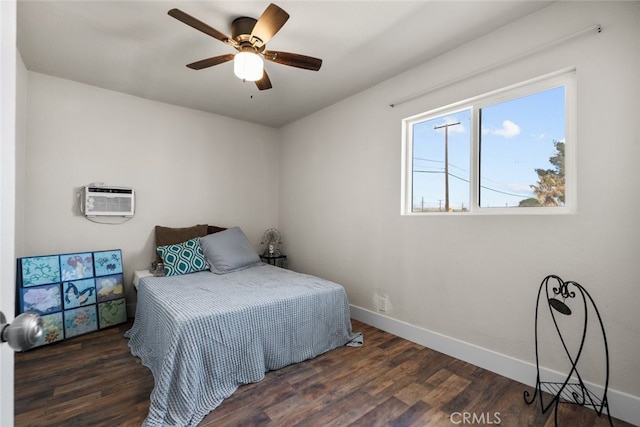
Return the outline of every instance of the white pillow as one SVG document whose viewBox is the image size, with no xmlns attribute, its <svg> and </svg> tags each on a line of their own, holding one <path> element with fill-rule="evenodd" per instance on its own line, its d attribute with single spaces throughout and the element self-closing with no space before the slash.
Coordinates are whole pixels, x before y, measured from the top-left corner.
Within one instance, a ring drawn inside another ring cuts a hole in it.
<svg viewBox="0 0 640 427">
<path fill-rule="evenodd" d="M 246 236 L 239 227 L 233 227 L 226 230 L 205 236 L 200 238 L 201 247 L 213 273 L 222 274 L 243 269 L 261 263 L 260 258 L 249 242 Z"/>
</svg>

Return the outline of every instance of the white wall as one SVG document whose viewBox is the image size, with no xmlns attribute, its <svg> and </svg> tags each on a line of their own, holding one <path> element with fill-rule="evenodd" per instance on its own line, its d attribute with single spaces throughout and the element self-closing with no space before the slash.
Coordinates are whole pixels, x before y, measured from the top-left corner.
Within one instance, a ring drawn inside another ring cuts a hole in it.
<svg viewBox="0 0 640 427">
<path fill-rule="evenodd" d="M 16 255 L 23 252 L 24 237 L 22 231 L 25 227 L 24 221 L 25 215 L 25 210 L 24 201 L 26 176 L 25 174 L 26 154 L 27 102 L 28 72 L 19 52 L 17 52 L 16 67 L 16 173 L 15 190 L 16 196 L 15 245 Z"/>
<path fill-rule="evenodd" d="M 129 285 L 134 271 L 148 268 L 153 258 L 154 225 L 181 227 L 204 223 L 226 226 L 240 225 L 258 250 L 263 230 L 277 225 L 277 187 L 265 184 L 277 181 L 278 161 L 277 131 L 271 128 L 147 100 L 29 71 L 28 76 L 26 153 L 18 174 L 24 176 L 22 201 L 24 214 L 23 229 L 17 231 L 23 241 L 20 256 L 120 248 L 123 254 L 127 302 L 130 310 L 135 306 L 135 295 Z M 134 187 L 137 195 L 136 215 L 129 221 L 119 225 L 96 224 L 85 219 L 78 211 L 76 193 L 82 186 L 93 182 Z"/>
<path fill-rule="evenodd" d="M 352 304 L 375 315 L 375 295 L 389 295 L 391 304 L 387 319 L 534 364 L 533 325 L 536 292 L 541 279 L 550 272 L 581 283 L 591 292 L 605 321 L 611 353 L 611 388 L 640 397 L 640 318 L 638 314 L 640 233 L 637 223 L 640 144 L 637 117 L 640 110 L 640 2 L 560 2 L 532 16 L 479 39 L 371 89 L 277 131 L 273 129 L 124 95 L 28 71 L 27 130 L 24 156 L 18 155 L 18 192 L 18 212 L 24 211 L 24 220 L 17 219 L 18 256 L 112 248 L 123 249 L 128 287 L 132 271 L 147 267 L 151 258 L 154 225 L 185 226 L 205 221 L 224 226 L 241 225 L 257 248 L 263 229 L 279 225 L 292 268 L 326 277 L 344 284 Z M 408 116 L 569 66 L 578 68 L 578 213 L 571 216 L 510 216 L 402 217 L 400 213 L 401 119 Z M 140 200 L 133 220 L 118 226 L 94 224 L 77 215 L 75 193 L 79 186 L 95 181 L 135 187 Z M 391 109 L 390 103 L 598 23 L 604 32 L 585 36 Z M 601 368 L 593 368 L 586 379 L 598 382 Z M 279 189 L 263 184 L 280 181 Z M 128 288 L 129 303 L 136 299 Z"/>
<path fill-rule="evenodd" d="M 16 18 L 16 1 L 0 2 L 0 237 L 0 295 L 0 311 L 4 314 L 0 323 L 13 320 L 15 294 L 12 285 L 15 271 L 14 264 L 15 181 L 16 113 Z M 13 373 L 14 357 L 13 351 L 8 344 L 0 343 L 0 426 L 13 427 L 14 397 L 14 371 Z"/>
<path fill-rule="evenodd" d="M 281 129 L 281 173 L 279 221 L 292 268 L 326 277 L 345 285 L 352 305 L 376 313 L 375 295 L 387 295 L 391 301 L 390 319 L 534 364 L 534 314 L 537 290 L 543 277 L 552 273 L 583 284 L 592 295 L 601 312 L 609 341 L 611 361 L 611 388 L 640 397 L 640 285 L 640 228 L 637 222 L 640 200 L 636 184 L 640 181 L 638 114 L 640 110 L 640 2 L 559 2 L 542 11 L 459 48 L 373 88 Z M 577 68 L 578 100 L 578 213 L 570 216 L 445 216 L 416 217 L 400 216 L 401 119 L 421 112 L 568 67 Z M 390 109 L 391 103 L 594 25 L 602 24 L 602 34 L 593 32 Z M 602 384 L 602 357 L 594 357 L 584 379 Z M 548 368 L 561 370 L 555 359 Z"/>
</svg>

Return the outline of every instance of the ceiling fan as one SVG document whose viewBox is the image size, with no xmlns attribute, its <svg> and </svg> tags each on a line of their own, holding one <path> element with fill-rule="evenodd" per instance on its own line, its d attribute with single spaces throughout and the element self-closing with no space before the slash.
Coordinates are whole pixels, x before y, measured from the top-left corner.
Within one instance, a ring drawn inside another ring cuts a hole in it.
<svg viewBox="0 0 640 427">
<path fill-rule="evenodd" d="M 323 63 L 321 59 L 294 53 L 270 50 L 266 50 L 266 44 L 283 26 L 289 18 L 289 14 L 275 4 L 270 4 L 258 19 L 247 17 L 239 17 L 233 20 L 231 27 L 231 38 L 201 21 L 176 8 L 169 10 L 168 14 L 178 20 L 236 49 L 239 52 L 221 55 L 201 60 L 187 65 L 190 69 L 199 70 L 234 60 L 234 73 L 243 80 L 254 81 L 259 90 L 264 90 L 272 88 L 270 79 L 263 67 L 263 59 L 280 64 L 309 70 L 318 71 Z"/>
</svg>

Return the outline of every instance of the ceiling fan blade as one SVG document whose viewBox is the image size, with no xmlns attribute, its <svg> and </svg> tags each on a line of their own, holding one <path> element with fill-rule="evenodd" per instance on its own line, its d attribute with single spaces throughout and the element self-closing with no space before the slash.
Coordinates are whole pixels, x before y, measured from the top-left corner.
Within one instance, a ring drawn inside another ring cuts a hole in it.
<svg viewBox="0 0 640 427">
<path fill-rule="evenodd" d="M 184 12 L 176 8 L 175 8 L 168 11 L 168 14 L 178 20 L 204 33 L 225 43 L 228 43 L 229 37 L 208 25 L 203 22 Z"/>
<path fill-rule="evenodd" d="M 322 59 L 312 57 L 293 53 L 278 51 L 263 51 L 264 59 L 284 65 L 310 70 L 317 71 L 321 68 L 322 63 Z"/>
<path fill-rule="evenodd" d="M 230 53 L 231 54 L 226 54 L 201 60 L 187 65 L 190 69 L 198 70 L 213 66 L 229 61 L 233 60 L 235 55 Z"/>
<path fill-rule="evenodd" d="M 272 87 L 271 82 L 267 73 L 264 69 L 262 79 L 255 81 L 255 83 L 259 90 L 264 90 L 271 89 Z"/>
<path fill-rule="evenodd" d="M 289 14 L 275 4 L 270 4 L 258 19 L 251 33 L 251 37 L 260 39 L 262 44 L 257 43 L 256 47 L 260 47 L 265 44 L 279 31 L 289 18 Z"/>
</svg>

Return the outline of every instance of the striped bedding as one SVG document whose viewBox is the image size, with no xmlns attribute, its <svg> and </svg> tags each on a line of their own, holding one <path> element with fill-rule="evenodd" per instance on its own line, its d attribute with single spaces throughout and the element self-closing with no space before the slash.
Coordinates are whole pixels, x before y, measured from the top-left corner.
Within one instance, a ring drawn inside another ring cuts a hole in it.
<svg viewBox="0 0 640 427">
<path fill-rule="evenodd" d="M 349 306 L 343 286 L 329 281 L 264 264 L 220 276 L 207 271 L 180 276 L 141 278 L 138 287 L 138 304 L 134 325 L 126 334 L 133 355 L 152 371 L 155 382 L 148 415 L 143 426 L 196 426 L 203 418 L 241 385 L 262 380 L 266 372 L 311 358 L 342 345 L 361 345 L 362 336 L 351 331 Z"/>
</svg>

